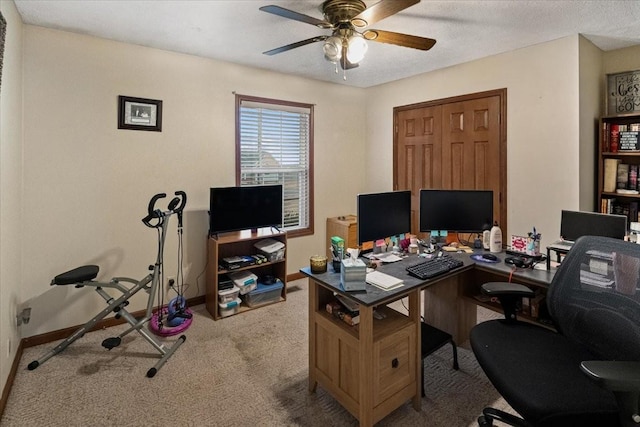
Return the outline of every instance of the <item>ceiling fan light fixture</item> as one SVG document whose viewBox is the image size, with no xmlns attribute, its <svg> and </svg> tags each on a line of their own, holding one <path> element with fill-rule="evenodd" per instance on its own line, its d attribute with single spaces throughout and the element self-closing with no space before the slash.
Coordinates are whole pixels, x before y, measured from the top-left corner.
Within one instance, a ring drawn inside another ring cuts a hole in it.
<svg viewBox="0 0 640 427">
<path fill-rule="evenodd" d="M 348 39 L 347 58 L 350 63 L 356 64 L 360 62 L 364 57 L 367 51 L 368 47 L 367 43 L 363 37 L 360 33 L 354 32 Z"/>
<path fill-rule="evenodd" d="M 326 39 L 323 46 L 323 50 L 325 58 L 329 61 L 333 63 L 337 62 L 341 59 L 342 51 L 342 41 L 340 37 L 335 36 L 331 36 Z"/>
</svg>

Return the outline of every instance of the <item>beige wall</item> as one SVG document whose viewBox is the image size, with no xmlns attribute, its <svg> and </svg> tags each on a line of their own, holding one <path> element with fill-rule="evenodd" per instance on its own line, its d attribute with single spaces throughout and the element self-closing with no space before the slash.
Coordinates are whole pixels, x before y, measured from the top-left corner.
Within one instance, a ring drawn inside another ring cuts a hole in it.
<svg viewBox="0 0 640 427">
<path fill-rule="evenodd" d="M 579 133 L 578 128 L 578 35 L 478 60 L 370 89 L 368 93 L 367 130 L 368 164 L 390 165 L 392 149 L 392 107 L 495 89 L 507 88 L 508 202 L 508 224 L 501 224 L 504 242 L 513 234 L 527 233 L 534 225 L 543 235 L 543 246 L 559 234 L 560 208 L 578 208 L 579 199 L 578 160 Z M 384 173 L 372 173 L 377 169 L 367 166 L 367 183 L 377 188 L 390 189 L 392 185 L 391 168 L 383 169 Z M 562 171 L 557 168 L 561 165 L 566 169 Z"/>
<path fill-rule="evenodd" d="M 603 77 L 603 52 L 584 37 L 579 37 L 579 44 L 579 131 L 579 166 L 578 183 L 579 202 L 578 209 L 585 211 L 593 211 L 596 206 L 597 172 L 596 167 L 595 148 L 598 144 L 598 119 L 602 112 L 601 106 L 604 95 Z"/>
<path fill-rule="evenodd" d="M 21 219 L 22 129 L 22 22 L 13 3 L 1 1 L 0 10 L 7 23 L 7 29 L 3 61 L 0 100 L 0 383 L 4 389 L 20 338 L 19 332 L 16 327 L 16 313 L 21 300 L 21 258 L 22 238 L 21 233 L 22 223 Z"/>
<path fill-rule="evenodd" d="M 188 196 L 184 238 L 187 297 L 204 294 L 205 251 L 209 187 L 235 185 L 234 92 L 243 94 L 315 104 L 315 236 L 289 240 L 288 272 L 292 273 L 308 263 L 309 255 L 325 252 L 325 217 L 348 213 L 364 183 L 364 90 L 292 77 L 277 74 L 216 61 L 25 25 L 24 98 L 24 222 L 24 259 L 21 295 L 33 308 L 32 322 L 22 331 L 28 336 L 80 324 L 103 308 L 104 303 L 93 291 L 48 285 L 54 275 L 84 264 L 99 264 L 101 280 L 117 275 L 140 278 L 147 274 L 147 266 L 155 261 L 156 233 L 140 223 L 152 194 L 184 190 Z M 163 100 L 163 128 L 161 133 L 117 129 L 117 95 L 124 95 Z M 169 229 L 165 252 L 165 275 L 176 275 L 176 245 L 175 220 Z M 135 296 L 131 310 L 144 308 L 146 293 Z"/>
<path fill-rule="evenodd" d="M 628 71 L 640 70 L 640 46 L 634 46 L 628 48 L 616 50 L 617 51 L 605 52 L 603 55 L 604 59 L 603 66 L 605 75 L 607 74 L 618 73 Z"/>
</svg>

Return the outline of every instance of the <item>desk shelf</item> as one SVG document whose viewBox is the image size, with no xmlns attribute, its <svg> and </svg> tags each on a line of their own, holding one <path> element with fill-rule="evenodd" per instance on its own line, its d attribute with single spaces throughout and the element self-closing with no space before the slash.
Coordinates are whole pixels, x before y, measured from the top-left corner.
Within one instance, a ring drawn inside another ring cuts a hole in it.
<svg viewBox="0 0 640 427">
<path fill-rule="evenodd" d="M 474 304 L 498 313 L 503 313 L 501 306 L 497 303 L 483 302 L 473 297 L 467 296 L 463 298 L 467 300 Z M 539 320 L 539 318 L 534 318 L 521 312 L 517 312 L 517 316 L 518 320 L 544 327 L 555 331 L 555 328 L 547 323 Z"/>
</svg>

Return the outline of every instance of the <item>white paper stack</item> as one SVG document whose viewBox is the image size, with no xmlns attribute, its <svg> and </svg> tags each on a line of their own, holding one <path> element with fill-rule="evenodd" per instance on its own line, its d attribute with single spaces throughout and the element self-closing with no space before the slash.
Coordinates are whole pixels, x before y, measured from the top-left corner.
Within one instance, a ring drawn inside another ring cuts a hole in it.
<svg viewBox="0 0 640 427">
<path fill-rule="evenodd" d="M 403 280 L 398 278 L 381 272 L 376 270 L 366 274 L 366 282 L 370 284 L 380 288 L 384 290 L 391 290 L 403 286 Z"/>
</svg>

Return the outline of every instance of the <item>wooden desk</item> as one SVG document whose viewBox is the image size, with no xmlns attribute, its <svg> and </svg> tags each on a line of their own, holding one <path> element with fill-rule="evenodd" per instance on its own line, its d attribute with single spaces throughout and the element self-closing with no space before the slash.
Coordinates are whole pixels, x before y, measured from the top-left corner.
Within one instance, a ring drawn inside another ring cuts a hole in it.
<svg viewBox="0 0 640 427">
<path fill-rule="evenodd" d="M 424 282 L 406 274 L 406 266 L 420 261 L 416 255 L 405 260 L 380 267 L 380 271 L 404 279 L 404 286 L 391 291 L 384 291 L 370 285 L 366 285 L 366 293 L 352 294 L 341 290 L 339 273 L 334 273 L 330 265 L 327 273 L 313 274 L 308 267 L 300 270 L 309 280 L 309 391 L 315 393 L 318 383 L 359 420 L 361 426 L 371 426 L 410 399 L 415 410 L 421 411 L 421 382 L 420 291 L 425 290 L 425 321 L 452 334 L 458 343 L 467 340 L 470 329 L 477 323 L 476 315 L 477 301 L 470 297 L 471 288 L 487 281 L 508 280 L 513 268 L 502 263 L 490 264 L 473 261 L 468 254 L 453 254 L 464 262 L 464 266 L 454 272 Z M 326 313 L 326 304 L 333 300 L 334 292 L 360 303 L 360 323 L 354 328 Z M 553 271 L 523 270 L 512 273 L 512 281 L 542 287 L 547 287 L 553 276 Z M 408 316 L 386 307 L 389 303 L 405 297 L 409 299 Z M 378 320 L 373 317 L 374 308 L 386 314 L 386 319 Z"/>
</svg>

